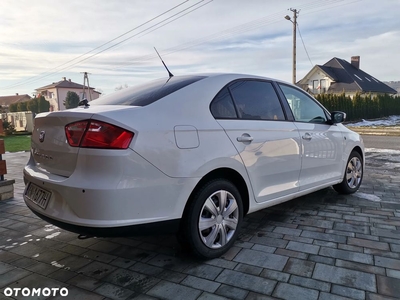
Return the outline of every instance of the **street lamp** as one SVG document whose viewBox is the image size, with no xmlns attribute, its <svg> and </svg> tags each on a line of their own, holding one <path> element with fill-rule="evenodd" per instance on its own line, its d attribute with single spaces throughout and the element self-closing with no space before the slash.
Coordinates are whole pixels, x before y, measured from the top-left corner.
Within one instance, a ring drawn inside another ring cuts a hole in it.
<svg viewBox="0 0 400 300">
<path fill-rule="evenodd" d="M 298 11 L 295 9 L 290 8 L 290 10 L 294 13 L 293 18 L 293 22 L 289 15 L 286 15 L 284 18 L 289 21 L 292 22 L 293 26 L 293 60 L 292 73 L 293 71 L 292 80 L 293 84 L 296 84 L 296 31 L 297 19 Z"/>
</svg>

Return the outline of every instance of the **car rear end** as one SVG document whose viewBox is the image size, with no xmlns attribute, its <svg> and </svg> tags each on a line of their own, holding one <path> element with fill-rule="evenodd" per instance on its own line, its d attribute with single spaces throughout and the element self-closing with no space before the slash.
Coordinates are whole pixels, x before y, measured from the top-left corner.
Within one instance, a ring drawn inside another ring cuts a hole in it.
<svg viewBox="0 0 400 300">
<path fill-rule="evenodd" d="M 32 136 L 31 158 L 24 169 L 24 178 L 26 185 L 24 196 L 25 203 L 34 213 L 51 223 L 68 230 L 84 234 L 103 236 L 134 234 L 135 229 L 145 230 L 157 224 L 168 231 L 176 230 L 181 212 L 172 199 L 184 198 L 185 188 L 179 188 L 189 180 L 171 178 L 167 176 L 134 151 L 135 140 L 139 133 L 133 127 L 123 122 L 124 116 L 128 116 L 133 119 L 140 113 L 141 107 L 106 105 L 86 108 L 82 107 L 65 111 L 40 114 L 35 118 L 35 127 Z"/>
</svg>

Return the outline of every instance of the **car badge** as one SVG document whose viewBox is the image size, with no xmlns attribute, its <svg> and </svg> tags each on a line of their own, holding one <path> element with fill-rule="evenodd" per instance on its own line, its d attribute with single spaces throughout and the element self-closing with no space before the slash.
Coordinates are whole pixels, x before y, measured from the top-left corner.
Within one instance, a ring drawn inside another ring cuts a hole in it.
<svg viewBox="0 0 400 300">
<path fill-rule="evenodd" d="M 39 140 L 41 143 L 44 142 L 45 136 L 45 131 L 44 130 L 40 132 L 39 136 Z"/>
</svg>

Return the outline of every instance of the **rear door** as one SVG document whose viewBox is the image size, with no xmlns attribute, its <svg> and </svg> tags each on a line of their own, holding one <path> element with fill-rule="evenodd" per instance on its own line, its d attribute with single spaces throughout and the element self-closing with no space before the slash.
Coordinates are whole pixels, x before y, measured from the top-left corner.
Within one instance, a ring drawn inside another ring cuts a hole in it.
<svg viewBox="0 0 400 300">
<path fill-rule="evenodd" d="M 328 117 L 324 108 L 311 97 L 302 91 L 294 87 L 283 84 L 279 84 L 282 91 L 289 104 L 294 116 L 295 124 L 299 131 L 301 137 L 302 149 L 302 169 L 300 175 L 300 190 L 306 190 L 313 187 L 323 185 L 343 177 L 342 171 L 343 147 L 344 140 L 341 132 L 338 126 L 329 124 Z"/>
<path fill-rule="evenodd" d="M 211 112 L 225 131 L 236 148 L 247 170 L 253 189 L 255 198 L 258 203 L 281 197 L 298 191 L 299 187 L 298 183 L 301 164 L 300 151 L 301 143 L 298 131 L 293 122 L 287 121 L 280 101 L 271 82 L 258 80 L 239 80 L 231 83 L 218 94 L 211 104 Z"/>
</svg>

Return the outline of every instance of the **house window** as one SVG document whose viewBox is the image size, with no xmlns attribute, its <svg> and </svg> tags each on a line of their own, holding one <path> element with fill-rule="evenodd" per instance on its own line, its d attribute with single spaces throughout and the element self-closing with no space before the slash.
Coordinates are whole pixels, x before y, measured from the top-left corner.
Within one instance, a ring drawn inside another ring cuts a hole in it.
<svg viewBox="0 0 400 300">
<path fill-rule="evenodd" d="M 313 87 L 312 91 L 314 95 L 315 94 L 319 93 L 319 80 L 313 80 Z"/>
<path fill-rule="evenodd" d="M 325 79 L 321 79 L 320 82 L 320 88 L 319 90 L 321 94 L 325 93 L 327 89 L 327 80 Z"/>
</svg>

